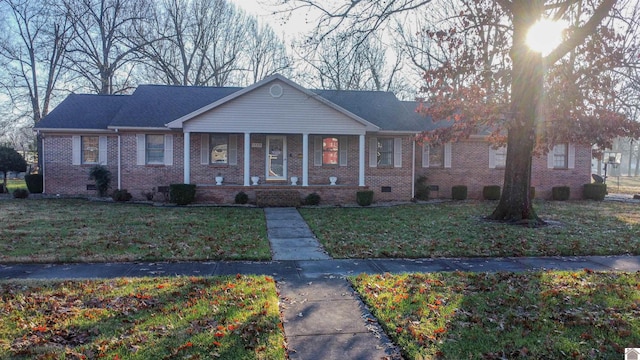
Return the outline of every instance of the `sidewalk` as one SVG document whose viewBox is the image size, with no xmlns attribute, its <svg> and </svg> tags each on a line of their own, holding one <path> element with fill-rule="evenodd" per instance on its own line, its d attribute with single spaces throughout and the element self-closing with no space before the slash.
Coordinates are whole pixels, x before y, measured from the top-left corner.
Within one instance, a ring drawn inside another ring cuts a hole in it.
<svg viewBox="0 0 640 360">
<path fill-rule="evenodd" d="M 512 272 L 548 270 L 578 270 L 582 269 L 624 271 L 640 271 L 640 256 L 538 257 L 404 259 L 332 259 L 328 256 L 296 209 L 283 208 L 279 209 L 265 209 L 268 235 L 274 260 L 267 262 L 217 261 L 203 262 L 151 263 L 52 264 L 0 264 L 0 279 L 75 279 L 156 276 L 210 276 L 244 274 L 262 274 L 276 278 L 280 299 L 280 306 L 290 359 L 318 360 L 329 359 L 401 359 L 398 350 L 385 334 L 346 280 L 346 276 L 359 274 L 460 271 L 485 272 L 507 271 Z"/>
</svg>

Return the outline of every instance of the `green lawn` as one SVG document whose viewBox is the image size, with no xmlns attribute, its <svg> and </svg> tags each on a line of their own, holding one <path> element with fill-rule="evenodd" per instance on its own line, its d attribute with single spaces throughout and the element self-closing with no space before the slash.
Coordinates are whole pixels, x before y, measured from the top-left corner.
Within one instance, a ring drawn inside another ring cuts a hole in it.
<svg viewBox="0 0 640 360">
<path fill-rule="evenodd" d="M 23 188 L 25 189 L 27 188 L 26 184 L 24 180 L 14 179 L 8 179 L 7 182 L 7 189 L 9 193 L 13 193 L 13 191 L 19 188 Z M 2 182 L 0 182 L 1 186 Z"/>
<path fill-rule="evenodd" d="M 538 228 L 530 228 L 486 221 L 482 218 L 491 213 L 497 202 L 465 201 L 375 208 L 307 208 L 299 210 L 314 232 L 332 256 L 338 258 L 352 258 L 405 257 L 410 258 L 445 257 L 532 256 L 564 255 L 640 254 L 640 206 L 636 204 L 609 202 L 577 201 L 566 202 L 536 201 L 536 209 L 542 218 L 549 221 L 549 226 Z"/>
<path fill-rule="evenodd" d="M 145 205 L 92 202 L 84 200 L 62 200 L 58 199 L 42 200 L 12 200 L 1 201 L 0 224 L 0 262 L 64 262 L 87 261 L 95 262 L 143 260 L 147 261 L 208 260 L 226 259 L 231 260 L 270 260 L 270 251 L 264 215 L 262 209 L 199 207 L 156 207 Z"/>
<path fill-rule="evenodd" d="M 498 273 L 449 273 L 390 275 L 360 275 L 350 280 L 390 336 L 401 348 L 406 359 L 623 359 L 624 347 L 638 347 L 640 340 L 640 273 L 595 272 L 587 270 L 575 272 Z"/>
<path fill-rule="evenodd" d="M 0 359 L 177 359 L 285 359 L 284 335 L 279 313 L 277 292 L 272 278 L 261 276 L 239 276 L 233 277 L 201 278 L 191 277 L 157 278 L 128 278 L 94 281 L 38 282 L 0 282 Z"/>
</svg>

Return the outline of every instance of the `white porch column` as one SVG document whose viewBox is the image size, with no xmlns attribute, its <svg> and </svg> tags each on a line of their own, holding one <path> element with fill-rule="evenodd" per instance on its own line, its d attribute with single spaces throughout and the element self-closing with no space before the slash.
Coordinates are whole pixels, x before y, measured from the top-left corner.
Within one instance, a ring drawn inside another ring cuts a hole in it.
<svg viewBox="0 0 640 360">
<path fill-rule="evenodd" d="M 359 138 L 359 186 L 365 186 L 365 135 L 360 135 Z"/>
<path fill-rule="evenodd" d="M 309 164 L 309 134 L 307 133 L 303 133 L 303 141 L 302 145 L 303 149 L 302 170 L 302 186 L 308 186 Z"/>
<path fill-rule="evenodd" d="M 245 131 L 244 136 L 244 173 L 243 178 L 244 186 L 250 186 L 250 153 L 251 145 L 250 140 L 251 134 Z"/>
<path fill-rule="evenodd" d="M 184 183 L 189 185 L 190 181 L 190 132 L 185 132 L 184 135 L 184 153 L 183 157 L 184 165 Z"/>
</svg>

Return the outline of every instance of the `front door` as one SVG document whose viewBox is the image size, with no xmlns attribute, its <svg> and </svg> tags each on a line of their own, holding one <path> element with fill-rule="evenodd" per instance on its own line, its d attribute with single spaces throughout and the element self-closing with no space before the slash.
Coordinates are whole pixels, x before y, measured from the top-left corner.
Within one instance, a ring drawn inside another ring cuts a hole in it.
<svg viewBox="0 0 640 360">
<path fill-rule="evenodd" d="M 266 180 L 287 180 L 287 161 L 286 136 L 267 136 L 266 174 Z"/>
</svg>

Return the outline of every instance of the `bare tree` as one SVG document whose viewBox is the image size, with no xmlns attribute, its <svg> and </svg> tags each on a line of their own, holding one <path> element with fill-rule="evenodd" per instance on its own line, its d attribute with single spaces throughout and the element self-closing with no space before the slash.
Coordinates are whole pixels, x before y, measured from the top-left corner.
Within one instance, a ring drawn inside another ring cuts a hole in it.
<svg viewBox="0 0 640 360">
<path fill-rule="evenodd" d="M 8 0 L 0 5 L 0 10 L 10 15 L 11 30 L 4 34 L 14 34 L 5 38 L 0 42 L 0 57 L 4 59 L 6 75 L 4 86 L 14 105 L 14 115 L 18 117 L 28 117 L 33 120 L 32 125 L 37 124 L 49 111 L 55 88 L 64 72 L 65 54 L 70 38 L 71 26 L 65 17 L 57 13 L 53 2 L 46 0 Z"/>
<path fill-rule="evenodd" d="M 70 69 L 74 71 L 89 84 L 93 91 L 100 94 L 111 94 L 129 91 L 134 86 L 133 82 L 134 66 L 139 59 L 138 54 L 140 49 L 146 44 L 136 40 L 138 32 L 137 28 L 149 19 L 148 4 L 146 0 L 62 0 L 68 20 L 73 28 L 73 36 L 69 48 Z"/>
<path fill-rule="evenodd" d="M 249 47 L 245 50 L 248 61 L 248 70 L 250 74 L 250 80 L 254 83 L 268 76 L 276 73 L 289 72 L 291 69 L 291 60 L 281 39 L 275 33 L 271 27 L 263 24 L 259 24 L 255 19 L 249 19 L 247 43 Z"/>
</svg>

